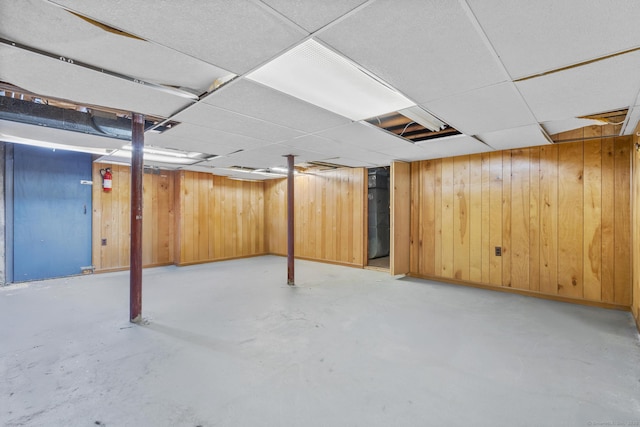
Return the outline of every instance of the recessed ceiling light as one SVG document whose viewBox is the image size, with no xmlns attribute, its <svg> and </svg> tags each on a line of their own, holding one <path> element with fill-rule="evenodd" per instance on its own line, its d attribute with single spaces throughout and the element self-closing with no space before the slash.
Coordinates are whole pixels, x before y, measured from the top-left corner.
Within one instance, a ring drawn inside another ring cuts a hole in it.
<svg viewBox="0 0 640 427">
<path fill-rule="evenodd" d="M 313 39 L 309 39 L 249 74 L 247 78 L 315 105 L 357 121 L 410 107 L 416 105 L 389 85 L 355 63 L 327 48 Z"/>
</svg>

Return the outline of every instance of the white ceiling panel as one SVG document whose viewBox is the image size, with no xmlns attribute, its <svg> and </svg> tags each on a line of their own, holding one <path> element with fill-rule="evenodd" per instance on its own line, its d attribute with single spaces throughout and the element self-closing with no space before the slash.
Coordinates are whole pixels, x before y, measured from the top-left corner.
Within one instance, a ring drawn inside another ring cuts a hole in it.
<svg viewBox="0 0 640 427">
<path fill-rule="evenodd" d="M 418 103 L 423 103 L 435 99 L 508 80 L 506 73 L 475 29 L 461 5 L 457 1 L 417 0 L 403 1 L 381 0 L 373 3 L 320 33 L 319 38 L 395 87 Z"/>
<path fill-rule="evenodd" d="M 473 137 L 461 134 L 432 140 L 422 141 L 416 144 L 424 150 L 423 159 L 429 159 L 440 158 L 481 153 L 485 152 L 494 151 L 492 147 L 490 147 Z"/>
<path fill-rule="evenodd" d="M 211 105 L 283 126 L 306 132 L 315 132 L 350 123 L 348 119 L 283 93 L 244 79 L 233 82 L 205 98 L 204 102 Z"/>
<path fill-rule="evenodd" d="M 240 149 L 239 147 L 220 143 L 213 139 L 207 142 L 201 140 L 178 138 L 164 134 L 156 134 L 148 132 L 145 135 L 145 145 L 149 145 L 158 147 L 169 148 L 187 151 L 199 152 L 209 154 L 222 155 L 231 153 Z"/>
<path fill-rule="evenodd" d="M 567 66 L 640 46 L 640 27 L 637 22 L 640 15 L 640 2 L 633 0 L 622 0 L 614 2 L 604 2 L 600 0 L 540 0 L 536 1 L 466 0 L 512 77 L 518 78 Z"/>
<path fill-rule="evenodd" d="M 389 165 L 395 156 L 388 155 L 378 152 L 365 149 L 347 143 L 335 141 L 315 135 L 305 135 L 305 136 L 281 143 L 284 145 L 309 151 L 320 153 L 325 156 L 334 157 L 342 157 L 355 159 L 359 159 L 369 164 L 384 165 Z"/>
<path fill-rule="evenodd" d="M 306 135 L 283 142 L 281 144 L 294 148 L 325 154 L 342 155 L 349 152 L 352 149 L 356 150 L 357 148 L 335 141 L 315 135 Z"/>
<path fill-rule="evenodd" d="M 86 147 L 108 149 L 116 149 L 120 148 L 128 142 L 126 141 L 113 138 L 104 137 L 77 132 L 73 132 L 64 130 L 15 122 L 11 121 L 0 120 L 0 141 L 31 144 L 52 142 L 51 143 L 68 145 L 76 147 Z"/>
<path fill-rule="evenodd" d="M 25 0 L 18 2 L 5 0 L 2 4 L 2 25 L 0 29 L 0 36 L 19 43 L 61 56 L 153 83 L 192 89 L 194 93 L 200 94 L 206 91 L 216 78 L 227 76 L 229 72 L 171 49 L 144 41 L 108 32 L 50 3 L 39 0 Z"/>
<path fill-rule="evenodd" d="M 312 0 L 261 0 L 265 3 L 303 28 L 310 33 L 315 31 L 328 24 L 366 1 L 367 0 L 326 0 L 322 1 Z"/>
<path fill-rule="evenodd" d="M 588 126 L 601 125 L 605 124 L 605 122 L 597 120 L 589 119 L 573 118 L 562 120 L 552 121 L 541 123 L 541 125 L 548 135 L 551 135 L 575 129 L 586 127 Z"/>
<path fill-rule="evenodd" d="M 461 132 L 470 135 L 507 128 L 511 128 L 536 123 L 536 119 L 531 112 L 513 83 L 507 82 L 478 89 L 429 102 L 422 106 Z"/>
<path fill-rule="evenodd" d="M 640 51 L 637 51 L 539 77 L 517 82 L 517 86 L 539 122 L 558 120 L 610 111 L 631 106 L 640 86 Z"/>
<path fill-rule="evenodd" d="M 201 102 L 173 116 L 175 120 L 189 123 L 225 132 L 247 136 L 269 142 L 276 142 L 294 138 L 304 133 L 285 127 L 281 126 L 215 107 L 205 103 Z"/>
<path fill-rule="evenodd" d="M 1 45 L 0 53 L 0 80 L 4 81 L 38 94 L 68 100 L 82 104 L 90 104 L 146 114 L 167 117 L 192 102 L 184 98 L 155 90 L 141 85 L 82 68 L 15 48 Z"/>
<path fill-rule="evenodd" d="M 477 135 L 478 138 L 490 146 L 497 150 L 502 150 L 550 144 L 551 142 L 545 135 L 543 130 L 537 125 L 530 125 L 521 127 L 496 131 Z"/>
<path fill-rule="evenodd" d="M 256 148 L 268 143 L 262 140 L 242 135 L 238 135 L 188 123 L 181 123 L 181 124 L 166 132 L 160 135 L 153 136 L 167 137 L 184 140 L 195 141 L 208 144 L 212 144 L 232 147 L 234 150 Z M 150 131 L 144 135 L 153 135 Z"/>
<path fill-rule="evenodd" d="M 208 1 L 190 0 L 175 2 L 162 2 L 161 8 L 156 0 L 132 0 L 126 2 L 126 13 L 123 13 L 124 4 L 116 8 L 111 2 L 87 2 L 83 0 L 55 0 L 54 2 L 96 20 L 146 39 L 177 50 L 237 74 L 242 74 L 257 66 L 303 39 L 307 33 L 256 2 L 242 1 L 212 0 Z"/>
<path fill-rule="evenodd" d="M 326 162 L 347 167 L 363 167 L 367 168 L 374 167 L 378 166 L 378 165 L 364 161 L 359 159 L 355 159 L 340 157 L 333 157 L 335 158 L 330 158 L 326 160 Z"/>
<path fill-rule="evenodd" d="M 403 140 L 371 125 L 358 122 L 354 122 L 350 124 L 317 133 L 317 135 L 360 148 L 369 150 L 378 151 L 396 147 L 399 142 L 403 142 Z"/>
<path fill-rule="evenodd" d="M 421 147 L 407 141 L 400 140 L 395 147 L 381 150 L 378 151 L 394 160 L 413 160 L 422 159 L 424 155 L 424 151 Z"/>
</svg>

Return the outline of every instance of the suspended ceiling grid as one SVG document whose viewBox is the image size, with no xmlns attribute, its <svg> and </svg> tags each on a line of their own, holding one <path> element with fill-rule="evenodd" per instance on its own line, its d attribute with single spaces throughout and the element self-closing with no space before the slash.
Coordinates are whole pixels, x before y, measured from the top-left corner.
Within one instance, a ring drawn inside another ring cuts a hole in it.
<svg viewBox="0 0 640 427">
<path fill-rule="evenodd" d="M 296 162 L 322 161 L 349 166 L 384 166 L 395 160 L 418 160 L 551 143 L 545 130 L 590 124 L 575 117 L 628 108 L 629 112 L 620 133 L 632 133 L 640 117 L 640 28 L 636 22 L 640 12 L 640 3 L 631 0 L 615 2 L 571 0 L 535 2 L 392 0 L 324 2 L 286 0 L 157 2 L 149 0 L 135 0 L 119 3 L 72 0 L 0 0 L 0 37 L 55 54 L 195 95 L 192 99 L 86 69 L 6 45 L 0 45 L 0 80 L 41 95 L 177 120 L 182 124 L 162 134 L 146 134 L 146 144 L 222 155 L 192 168 L 229 176 L 229 166 L 260 167 L 284 166 L 283 154 L 296 154 Z M 425 109 L 460 131 L 463 135 L 410 143 L 365 123 L 354 121 L 247 79 L 246 75 L 311 37 L 369 71 Z M 50 135 L 36 126 L 1 123 L 0 138 L 12 137 L 40 139 Z M 101 138 L 62 137 L 51 129 L 50 137 L 74 145 L 114 147 L 114 142 Z M 227 80 L 235 75 L 235 79 L 209 94 L 217 80 Z M 124 32 L 105 31 L 96 22 Z"/>
</svg>

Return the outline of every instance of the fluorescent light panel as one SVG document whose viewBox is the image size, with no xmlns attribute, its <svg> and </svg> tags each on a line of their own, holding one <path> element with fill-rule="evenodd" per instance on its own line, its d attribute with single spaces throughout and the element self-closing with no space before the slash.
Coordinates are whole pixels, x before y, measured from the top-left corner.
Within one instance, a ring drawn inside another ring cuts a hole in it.
<svg viewBox="0 0 640 427">
<path fill-rule="evenodd" d="M 419 106 L 413 106 L 399 111 L 397 112 L 401 114 L 415 122 L 430 130 L 434 132 L 444 129 L 446 126 L 446 124 L 430 114 Z"/>
<path fill-rule="evenodd" d="M 69 151 L 80 152 L 104 155 L 113 150 L 109 149 L 90 147 L 86 147 L 62 144 L 26 138 L 0 133 L 0 140 L 11 143 L 22 144 L 46 148 L 57 149 Z"/>
<path fill-rule="evenodd" d="M 414 106 L 414 103 L 363 68 L 312 39 L 301 44 L 247 75 L 247 78 L 315 105 L 357 121 Z"/>
<path fill-rule="evenodd" d="M 178 157 L 170 155 L 154 154 L 148 154 L 144 153 L 144 161 L 165 163 L 170 164 L 191 165 L 204 159 L 197 159 L 185 157 Z M 128 150 L 118 150 L 97 160 L 101 162 L 124 161 L 130 164 L 132 156 L 132 151 Z"/>
</svg>

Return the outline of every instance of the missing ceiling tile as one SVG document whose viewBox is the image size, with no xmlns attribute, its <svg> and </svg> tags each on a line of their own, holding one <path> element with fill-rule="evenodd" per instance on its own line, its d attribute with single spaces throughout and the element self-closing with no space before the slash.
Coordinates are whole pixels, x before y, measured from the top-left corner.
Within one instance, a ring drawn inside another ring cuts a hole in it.
<svg viewBox="0 0 640 427">
<path fill-rule="evenodd" d="M 394 112 L 384 115 L 375 117 L 365 120 L 366 122 L 413 143 L 427 140 L 460 134 L 460 132 L 434 117 L 428 123 L 424 121 L 424 118 L 420 118 L 410 112 L 405 115 L 398 112 Z M 407 115 L 412 115 L 411 119 Z M 419 120 L 424 123 L 418 123 Z"/>
</svg>

